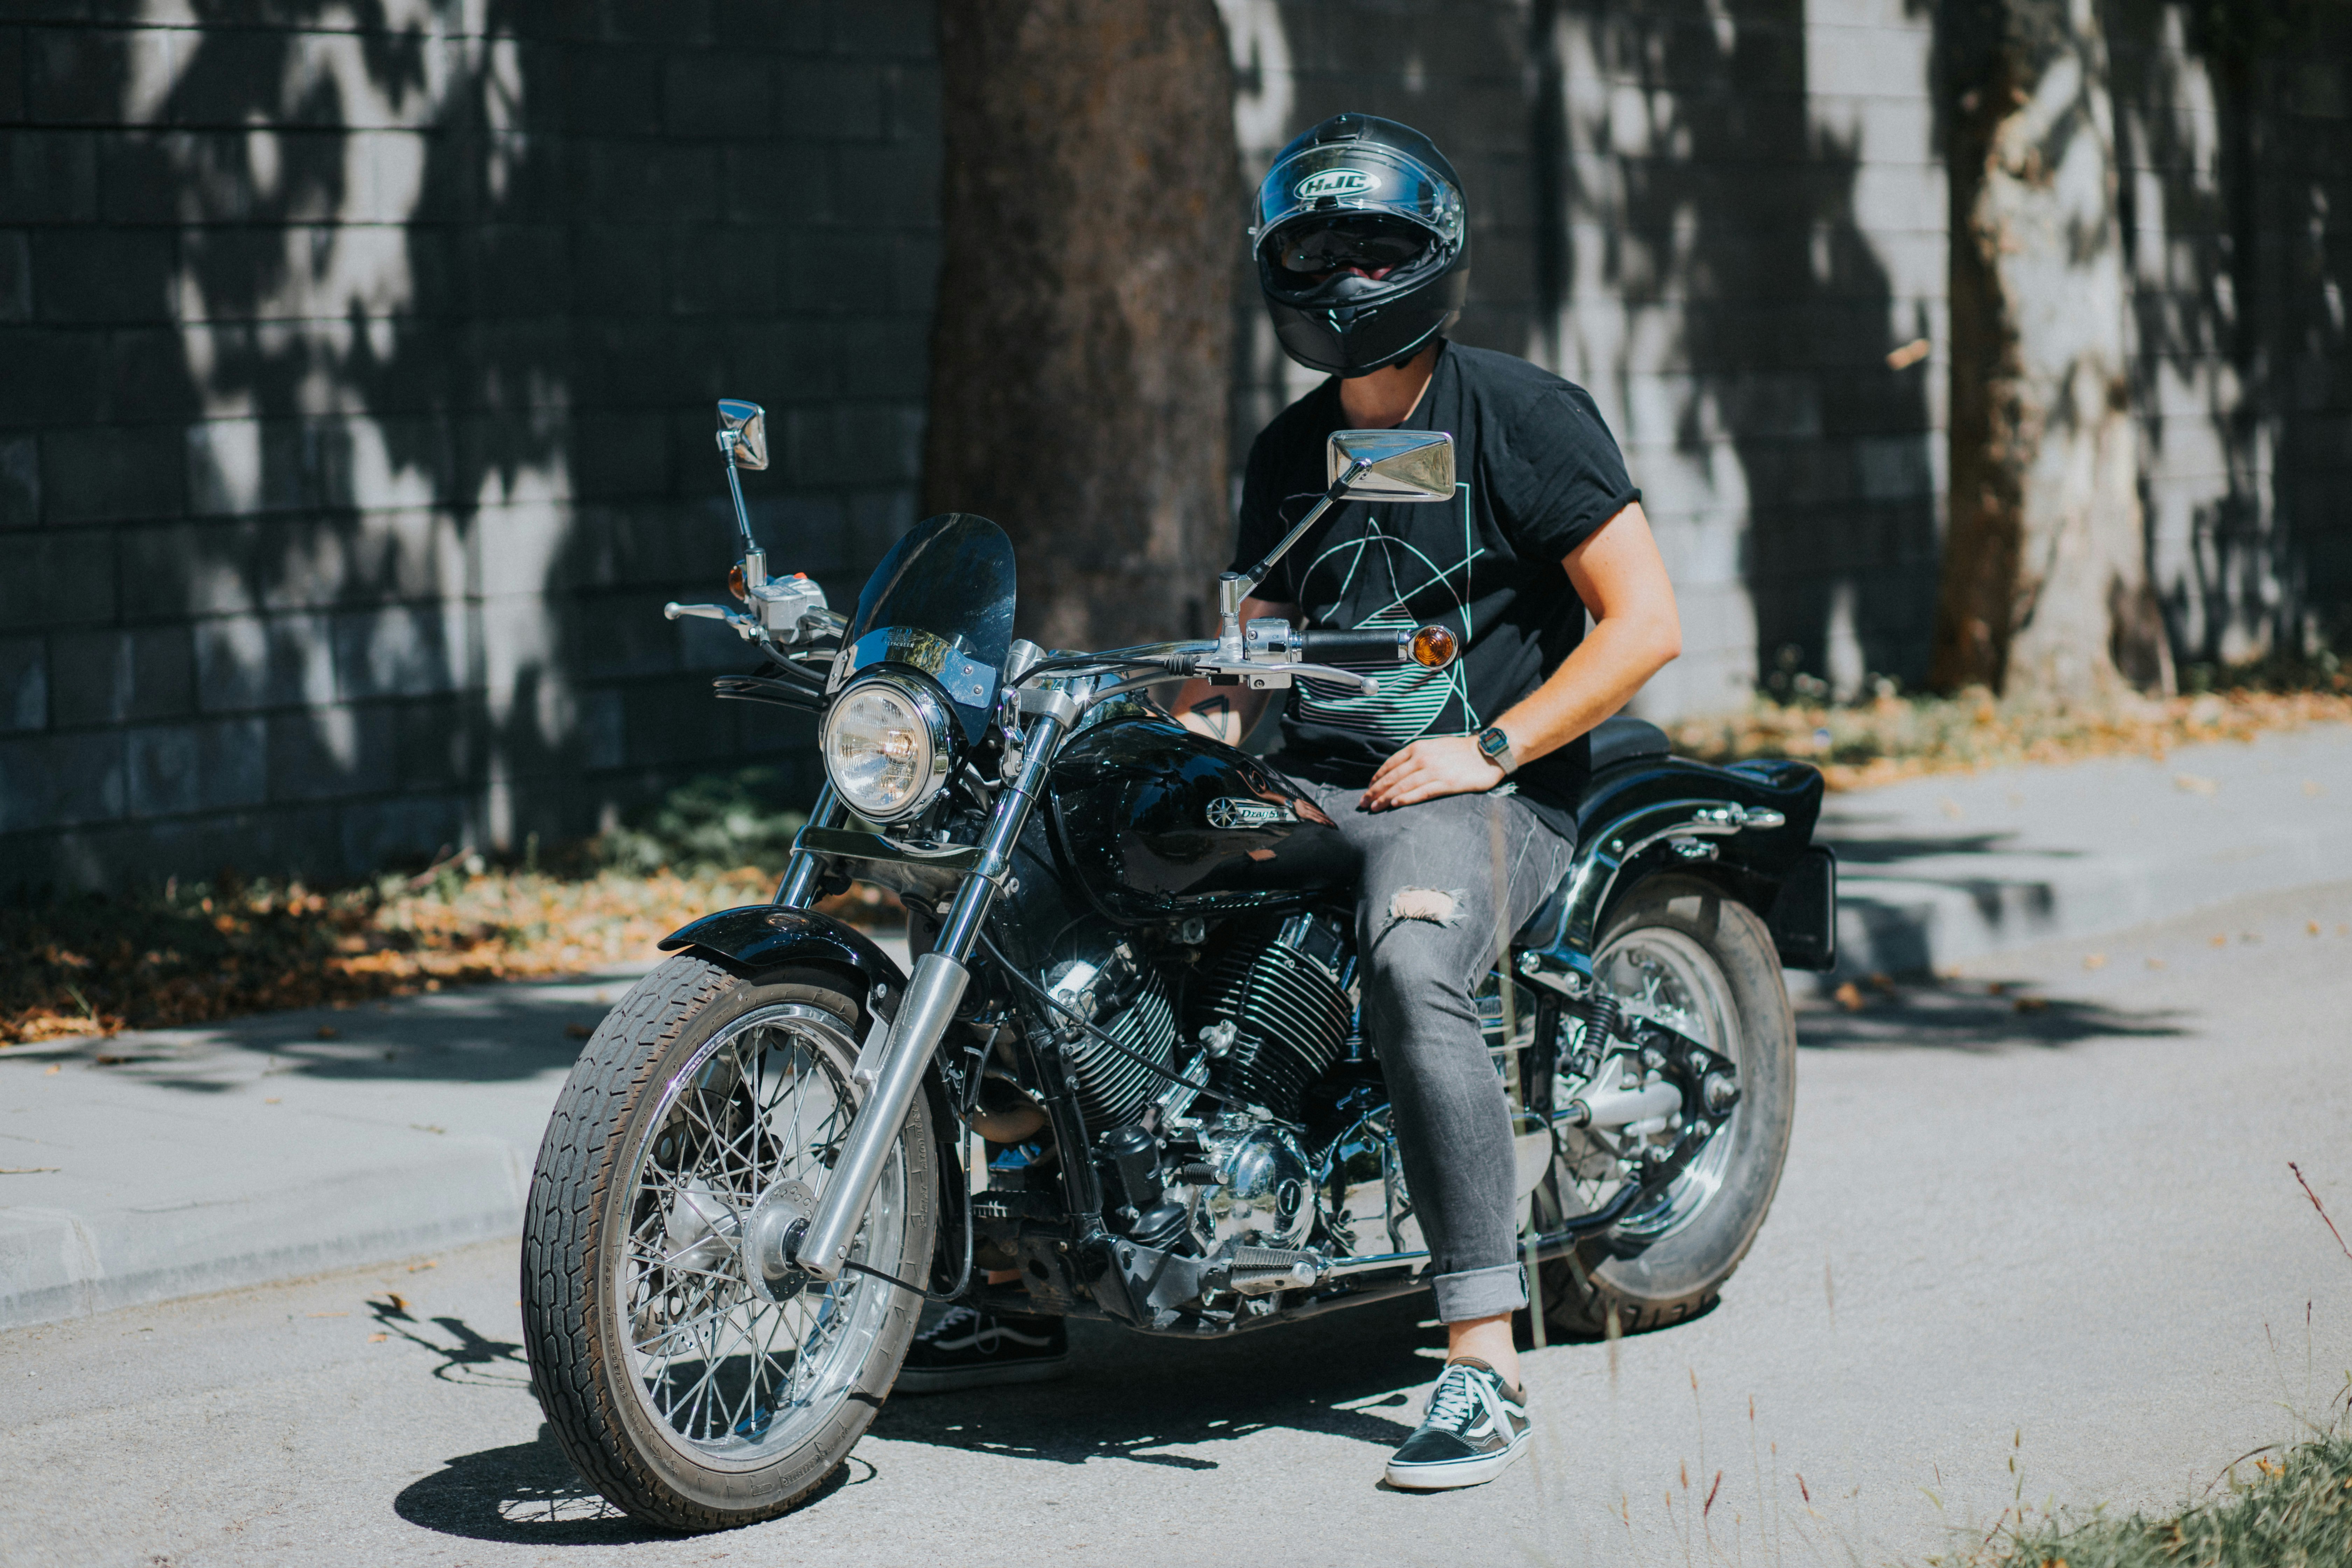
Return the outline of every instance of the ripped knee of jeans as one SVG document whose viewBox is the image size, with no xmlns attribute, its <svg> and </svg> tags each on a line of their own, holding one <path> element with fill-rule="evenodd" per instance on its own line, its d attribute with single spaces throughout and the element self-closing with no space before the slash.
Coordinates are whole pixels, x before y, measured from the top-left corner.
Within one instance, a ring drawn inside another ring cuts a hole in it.
<svg viewBox="0 0 2352 1568">
<path fill-rule="evenodd" d="M 1467 889 L 1442 889 L 1406 886 L 1396 890 L 1389 903 L 1386 924 L 1389 928 L 1406 921 L 1420 921 L 1448 928 L 1457 924 L 1462 917 L 1461 906 Z"/>
</svg>

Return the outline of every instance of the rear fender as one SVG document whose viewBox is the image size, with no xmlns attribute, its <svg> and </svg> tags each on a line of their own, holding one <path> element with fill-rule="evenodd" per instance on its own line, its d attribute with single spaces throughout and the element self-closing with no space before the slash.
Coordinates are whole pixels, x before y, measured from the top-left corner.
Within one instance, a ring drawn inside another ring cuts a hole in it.
<svg viewBox="0 0 2352 1568">
<path fill-rule="evenodd" d="M 1819 770 L 1794 761 L 1756 762 L 1720 767 L 1663 755 L 1621 764 L 1596 779 L 1580 805 L 1578 847 L 1570 875 L 1522 936 L 1524 973 L 1588 973 L 1595 942 L 1612 907 L 1646 876 L 1672 868 L 1711 880 L 1770 922 L 1782 889 L 1793 872 L 1818 870 L 1810 845 L 1825 786 Z M 1794 939 L 1784 942 L 1784 961 L 1816 958 L 1816 945 Z"/>
</svg>

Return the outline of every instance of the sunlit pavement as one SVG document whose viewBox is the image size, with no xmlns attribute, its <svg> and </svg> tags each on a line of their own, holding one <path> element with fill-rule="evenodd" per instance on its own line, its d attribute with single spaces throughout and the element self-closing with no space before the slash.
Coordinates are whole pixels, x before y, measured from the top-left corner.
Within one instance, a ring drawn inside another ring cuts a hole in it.
<svg viewBox="0 0 2352 1568">
<path fill-rule="evenodd" d="M 1928 991 L 1858 986 L 1858 1004 L 1807 1009 L 1797 1142 L 1779 1199 L 1754 1252 L 1709 1317 L 1617 1345 L 1551 1346 L 1529 1358 L 1540 1438 L 1530 1458 L 1490 1488 L 1428 1498 L 1382 1490 L 1379 1469 L 1434 1369 L 1425 1301 L 1404 1300 L 1213 1345 L 1159 1342 L 1079 1324 L 1074 1374 L 1055 1385 L 891 1403 L 831 1489 L 791 1519 L 712 1539 L 647 1536 L 583 1492 L 541 1428 L 520 1358 L 512 1246 L 490 1242 L 440 1253 L 432 1267 L 394 1266 L 1 1334 L 0 1559 L 11 1563 L 609 1563 L 990 1561 L 1194 1564 L 1210 1561 L 1627 1563 L 1873 1561 L 1948 1546 L 1947 1525 L 1983 1533 L 2021 1500 L 2152 1505 L 2207 1487 L 2230 1461 L 2325 1413 L 2352 1364 L 2352 1268 L 2287 1166 L 2294 1160 L 2341 1225 L 2352 1221 L 2352 884 L 2256 899 L 2153 929 L 2015 954 Z"/>
</svg>

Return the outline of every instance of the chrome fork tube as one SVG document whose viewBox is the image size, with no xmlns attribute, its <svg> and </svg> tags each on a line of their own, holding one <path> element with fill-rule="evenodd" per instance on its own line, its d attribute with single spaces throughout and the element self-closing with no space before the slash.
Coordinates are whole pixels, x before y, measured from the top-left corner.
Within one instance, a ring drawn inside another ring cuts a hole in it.
<svg viewBox="0 0 2352 1568">
<path fill-rule="evenodd" d="M 810 851 L 793 854 L 772 900 L 777 905 L 788 908 L 804 908 L 812 901 L 821 868 L 820 858 Z M 843 813 L 836 795 L 829 783 L 822 790 L 810 816 L 808 826 L 835 827 Z"/>
<path fill-rule="evenodd" d="M 1055 709 L 1039 714 L 1025 740 L 1023 768 L 1000 797 L 982 844 L 978 866 L 965 878 L 931 949 L 919 960 L 876 1067 L 874 1089 L 855 1118 L 805 1231 L 793 1244 L 793 1264 L 819 1281 L 838 1278 L 926 1069 L 971 979 L 966 961 L 1009 865 L 1013 852 L 1076 704 L 1063 697 L 1067 712 Z"/>
</svg>

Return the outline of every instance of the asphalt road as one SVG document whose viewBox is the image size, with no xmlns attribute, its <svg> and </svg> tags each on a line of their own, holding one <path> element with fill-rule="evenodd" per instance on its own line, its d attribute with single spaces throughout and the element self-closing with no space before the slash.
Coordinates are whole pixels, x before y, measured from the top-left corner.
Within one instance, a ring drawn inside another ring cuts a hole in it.
<svg viewBox="0 0 2352 1568">
<path fill-rule="evenodd" d="M 2352 1362 L 2352 1265 L 2287 1167 L 2294 1160 L 2341 1226 L 2352 1221 L 2352 883 L 2257 899 L 2142 931 L 1986 960 L 1937 987 L 1867 990 L 1805 1015 L 1798 1136 L 1779 1200 L 1753 1254 L 1709 1317 L 1614 1346 L 1554 1345 L 1529 1359 L 1539 1438 L 1531 1458 L 1488 1489 L 1420 1498 L 1377 1486 L 1383 1452 L 1407 1430 L 1435 1360 L 1424 1300 L 1386 1304 L 1213 1346 L 1160 1344 L 1080 1324 L 1074 1375 L 1051 1386 L 891 1403 L 833 1488 L 792 1519 L 715 1538 L 653 1537 L 585 1495 L 542 1430 L 520 1358 L 512 1246 L 486 1244 L 421 1261 L 0 1334 L 0 1562 L 21 1563 L 1876 1563 L 1978 1542 L 2018 1501 L 2158 1505 L 2210 1487 L 2230 1461 L 2341 1406 Z"/>
</svg>

